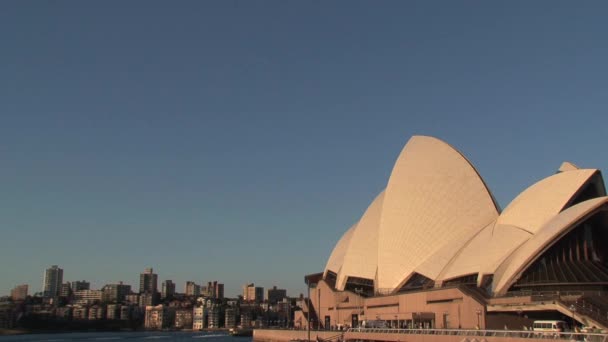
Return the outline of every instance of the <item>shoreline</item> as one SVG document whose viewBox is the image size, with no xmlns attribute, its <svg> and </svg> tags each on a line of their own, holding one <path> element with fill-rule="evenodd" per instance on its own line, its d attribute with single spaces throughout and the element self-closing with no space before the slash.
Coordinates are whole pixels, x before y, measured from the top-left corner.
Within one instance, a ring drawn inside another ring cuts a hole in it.
<svg viewBox="0 0 608 342">
<path fill-rule="evenodd" d="M 205 333 L 214 332 L 229 332 L 229 328 L 213 328 L 198 330 L 189 329 L 169 330 L 157 330 L 135 329 L 107 330 L 102 329 L 96 330 L 48 330 L 38 330 L 16 329 L 4 329 L 0 328 L 0 336 L 10 336 L 25 335 L 32 334 L 30 335 L 47 334 L 58 334 L 81 333 L 134 333 L 171 332 L 181 332 L 188 333 L 207 332 Z"/>
</svg>

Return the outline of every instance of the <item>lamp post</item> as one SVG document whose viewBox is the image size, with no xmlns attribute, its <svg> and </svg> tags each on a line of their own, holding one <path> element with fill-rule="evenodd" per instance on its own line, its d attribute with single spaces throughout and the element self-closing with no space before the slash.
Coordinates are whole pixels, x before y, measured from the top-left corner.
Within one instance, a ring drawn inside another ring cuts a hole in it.
<svg viewBox="0 0 608 342">
<path fill-rule="evenodd" d="M 576 330 L 575 329 L 575 321 L 574 314 L 576 310 L 576 308 L 573 303 L 569 308 L 571 312 L 572 326 L 572 331 Z"/>
<path fill-rule="evenodd" d="M 359 318 L 360 314 L 361 316 L 362 308 L 362 302 L 361 295 L 363 291 L 363 289 L 361 288 L 355 288 L 355 292 L 357 293 L 358 297 L 358 303 L 357 320 L 357 327 L 360 327 Z"/>
</svg>

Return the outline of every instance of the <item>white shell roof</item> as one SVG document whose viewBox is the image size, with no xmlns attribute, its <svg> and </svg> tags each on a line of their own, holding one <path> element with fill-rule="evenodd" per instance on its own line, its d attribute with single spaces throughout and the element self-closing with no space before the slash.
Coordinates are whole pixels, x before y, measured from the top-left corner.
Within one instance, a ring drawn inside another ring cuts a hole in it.
<svg viewBox="0 0 608 342">
<path fill-rule="evenodd" d="M 493 291 L 498 294 L 502 294 L 506 293 L 510 286 L 517 281 L 526 268 L 542 255 L 542 252 L 547 249 L 562 236 L 575 226 L 579 221 L 596 210 L 608 202 L 608 197 L 598 197 L 580 203 L 568 208 L 545 224 L 538 232 L 538 233 L 508 257 L 499 267 L 494 276 L 494 280 Z"/>
<path fill-rule="evenodd" d="M 394 167 L 385 192 L 379 230 L 378 261 L 378 288 L 397 290 L 413 273 L 422 264 L 431 256 L 457 238 L 478 231 L 496 219 L 498 215 L 497 208 L 489 191 L 475 169 L 458 151 L 439 139 L 423 136 L 414 136 L 408 142 L 401 153 Z"/>
<path fill-rule="evenodd" d="M 415 272 L 441 283 L 448 280 L 472 274 L 479 274 L 478 286 L 483 275 L 494 275 L 493 288 L 503 294 L 540 252 L 580 218 L 608 201 L 608 197 L 593 198 L 566 209 L 589 182 L 596 182 L 600 195 L 605 195 L 601 173 L 595 169 L 580 169 L 572 163 L 563 163 L 558 173 L 537 182 L 518 195 L 499 216 L 499 209 L 481 177 L 465 157 L 447 143 L 433 137 L 414 136 L 408 142 L 397 159 L 385 190 L 376 197 L 359 221 L 348 230 L 337 243 L 326 265 L 325 276 L 329 269 L 337 274 L 336 289 L 343 290 L 349 276 L 374 280 L 375 289 L 397 291 Z"/>
<path fill-rule="evenodd" d="M 352 235 L 357 225 L 356 223 L 352 226 L 346 231 L 337 243 L 332 252 L 329 258 L 324 271 L 324 276 L 326 276 L 328 271 L 331 271 L 337 274 L 342 266 L 345 254 Z"/>
<path fill-rule="evenodd" d="M 558 214 L 577 192 L 597 171 L 596 169 L 577 169 L 558 173 L 543 179 L 528 188 L 514 199 L 501 214 L 497 222 L 499 225 L 510 225 L 524 229 L 534 234 L 550 219 L 554 216 Z"/>
<path fill-rule="evenodd" d="M 351 276 L 370 279 L 375 279 L 378 262 L 378 229 L 384 194 L 383 190 L 374 200 L 370 205 L 360 220 L 350 239 L 350 242 L 344 257 L 344 261 L 337 280 L 336 288 L 340 290 L 344 289 L 348 276 Z"/>
</svg>

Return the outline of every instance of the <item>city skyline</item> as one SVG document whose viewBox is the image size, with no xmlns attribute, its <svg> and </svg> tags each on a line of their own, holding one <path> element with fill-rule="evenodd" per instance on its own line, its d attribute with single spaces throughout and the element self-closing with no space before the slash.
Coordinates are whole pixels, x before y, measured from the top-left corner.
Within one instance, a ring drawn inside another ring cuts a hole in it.
<svg viewBox="0 0 608 342">
<path fill-rule="evenodd" d="M 184 292 L 176 291 L 176 287 L 177 283 L 171 279 L 164 279 L 158 278 L 158 274 L 154 273 L 153 267 L 146 267 L 143 272 L 139 274 L 139 278 L 137 282 L 131 283 L 120 280 L 112 282 L 103 282 L 103 284 L 92 284 L 86 280 L 74 280 L 63 279 L 63 269 L 58 265 L 50 265 L 44 272 L 43 282 L 40 291 L 31 291 L 28 289 L 36 289 L 36 287 L 26 283 L 14 285 L 7 294 L 0 293 L 0 297 L 12 297 L 14 291 L 24 291 L 20 288 L 25 286 L 25 293 L 30 296 L 51 297 L 56 297 L 50 293 L 54 291 L 43 291 L 47 283 L 48 275 L 58 272 L 61 274 L 60 281 L 55 284 L 57 296 L 60 296 L 62 285 L 68 284 L 72 284 L 72 292 L 80 289 L 74 288 L 74 284 L 85 284 L 86 289 L 96 290 L 100 290 L 109 285 L 123 285 L 131 287 L 133 293 L 149 293 L 152 291 L 159 294 L 163 298 L 162 294 L 164 290 L 164 285 L 168 282 L 172 282 L 173 288 L 171 293 L 180 293 L 188 295 L 194 295 L 194 293 L 189 293 L 188 286 L 195 286 L 199 289 L 197 295 L 205 295 L 209 294 L 213 297 L 224 298 L 224 283 L 220 283 L 216 280 L 212 281 L 201 281 L 201 282 L 189 280 L 184 281 Z M 287 291 L 283 289 L 277 288 L 277 284 L 267 287 L 261 286 L 262 291 L 266 289 L 270 291 Z M 242 291 L 232 296 L 228 296 L 228 298 L 236 298 L 242 295 Z M 302 293 L 291 295 L 291 297 L 295 298 L 299 297 Z M 153 279 L 148 279 L 149 275 L 154 275 Z M 212 285 L 211 291 L 207 286 Z M 202 292 L 202 288 L 205 288 L 205 293 Z M 155 287 L 155 291 L 149 290 Z"/>
<path fill-rule="evenodd" d="M 4 187 L 0 201 L 0 294 L 8 295 L 15 285 L 28 284 L 30 294 L 41 290 L 44 269 L 56 264 L 65 270 L 64 281 L 86 279 L 96 288 L 121 281 L 136 287 L 143 268 L 153 266 L 160 282 L 171 278 L 180 291 L 185 281 L 205 282 L 216 279 L 226 284 L 225 296 L 236 296 L 248 281 L 267 288 L 277 285 L 294 295 L 306 292 L 303 275 L 323 271 L 329 252 L 345 230 L 361 217 L 372 198 L 383 188 L 400 149 L 412 135 L 431 135 L 450 142 L 475 165 L 502 209 L 520 192 L 556 170 L 563 161 L 607 171 L 605 132 L 608 125 L 607 44 L 603 44 L 608 3 L 598 2 L 579 4 L 557 1 L 493 3 L 365 2 L 193 2 L 173 3 L 133 1 L 126 3 L 51 2 L 33 4 L 15 1 L 0 3 L 0 151 L 0 178 Z"/>
</svg>

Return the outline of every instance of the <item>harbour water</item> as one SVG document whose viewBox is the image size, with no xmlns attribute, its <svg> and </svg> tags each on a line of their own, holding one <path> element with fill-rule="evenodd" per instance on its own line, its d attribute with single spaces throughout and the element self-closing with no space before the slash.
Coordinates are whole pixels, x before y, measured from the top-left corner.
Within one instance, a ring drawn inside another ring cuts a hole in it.
<svg viewBox="0 0 608 342">
<path fill-rule="evenodd" d="M 252 337 L 236 337 L 230 336 L 226 333 L 208 332 L 156 332 L 150 331 L 148 332 L 88 332 L 84 333 L 80 332 L 68 333 L 40 334 L 33 334 L 10 336 L 0 336 L 0 342 L 6 342 L 10 341 L 21 342 L 41 342 L 86 341 L 93 342 L 100 341 L 122 341 L 126 342 L 137 341 L 152 341 L 167 342 L 171 341 L 210 342 L 252 342 Z"/>
</svg>

